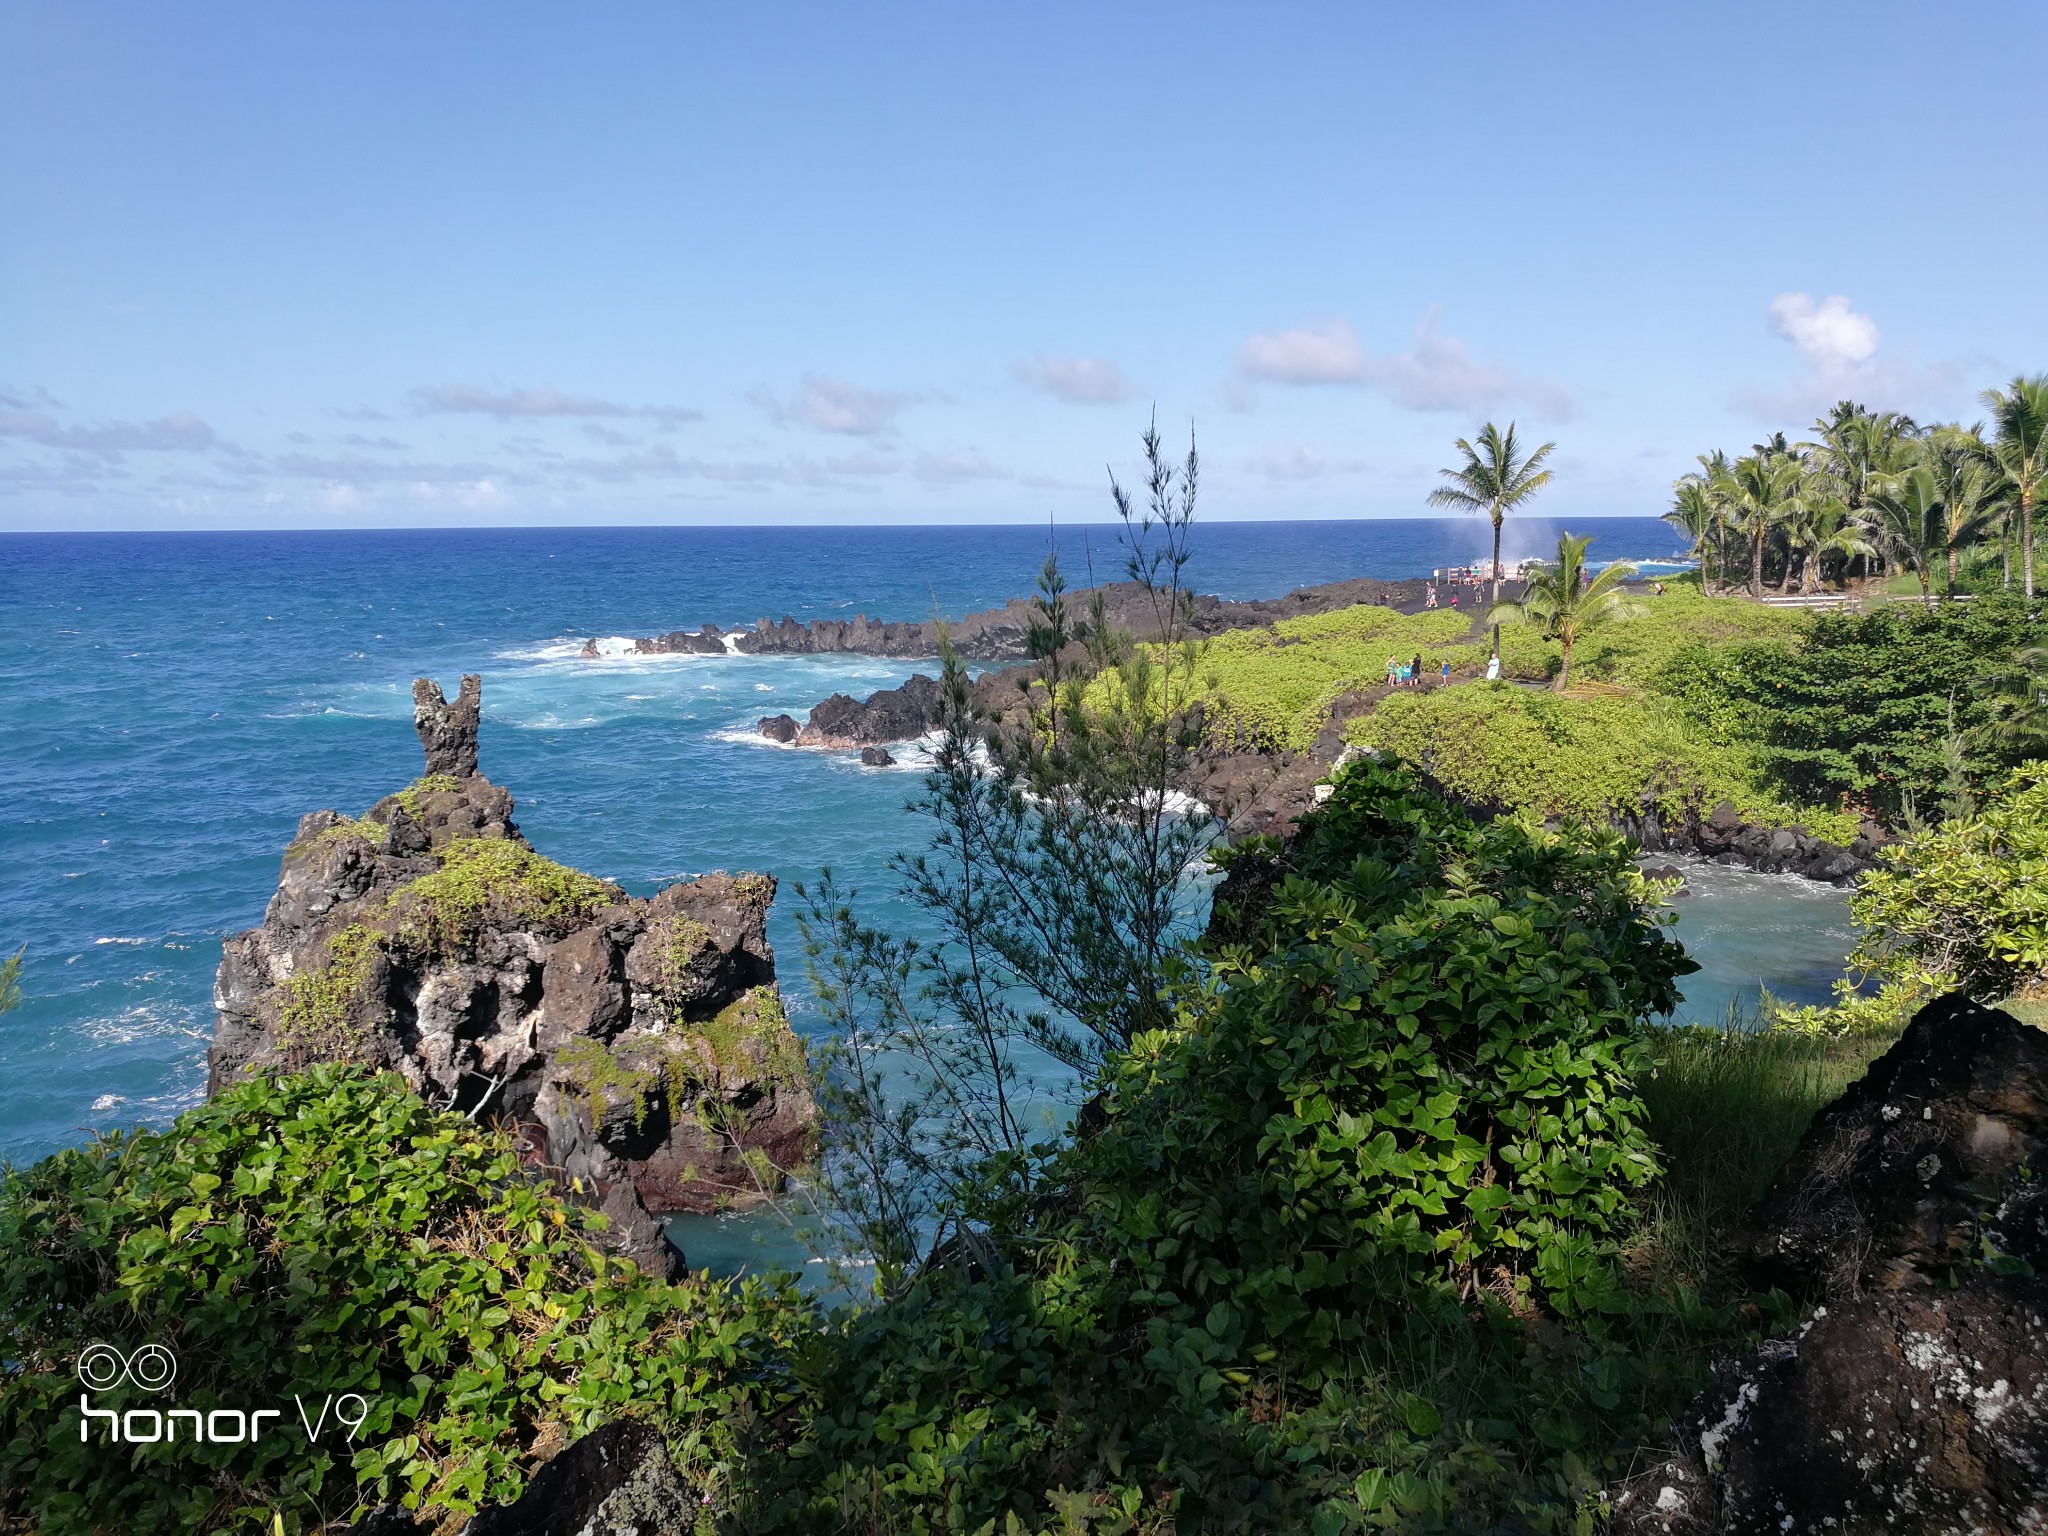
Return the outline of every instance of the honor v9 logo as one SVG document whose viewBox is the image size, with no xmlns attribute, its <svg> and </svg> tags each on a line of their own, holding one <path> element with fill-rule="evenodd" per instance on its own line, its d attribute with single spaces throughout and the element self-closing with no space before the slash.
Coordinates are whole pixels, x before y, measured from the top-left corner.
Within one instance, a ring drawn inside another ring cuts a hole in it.
<svg viewBox="0 0 2048 1536">
<path fill-rule="evenodd" d="M 282 1420 L 282 1410 L 219 1407 L 208 1410 L 148 1407 L 94 1408 L 90 1394 L 111 1392 L 123 1386 L 151 1394 L 169 1390 L 179 1369 L 175 1355 L 162 1344 L 148 1343 L 125 1355 L 113 1345 L 95 1342 L 81 1352 L 75 1369 L 87 1391 L 80 1395 L 80 1441 L 91 1441 L 96 1422 L 108 1443 L 181 1443 L 239 1444 L 260 1441 L 267 1427 L 264 1420 Z M 332 1417 L 336 1429 L 346 1429 L 351 1444 L 369 1415 L 368 1400 L 359 1393 L 329 1394 L 319 1403 L 317 1416 L 309 1416 L 307 1402 L 294 1393 L 298 1416 L 309 1444 L 316 1442 Z"/>
</svg>

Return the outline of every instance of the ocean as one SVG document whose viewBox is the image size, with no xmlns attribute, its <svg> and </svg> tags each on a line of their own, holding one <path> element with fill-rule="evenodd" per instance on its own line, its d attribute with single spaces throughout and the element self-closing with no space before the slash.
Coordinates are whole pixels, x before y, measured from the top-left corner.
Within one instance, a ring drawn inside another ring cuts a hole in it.
<svg viewBox="0 0 2048 1536">
<path fill-rule="evenodd" d="M 711 869 L 756 869 L 803 881 L 825 865 L 881 900 L 888 855 L 921 839 L 905 808 L 915 769 L 865 770 L 851 757 L 774 748 L 752 733 L 758 716 L 804 712 L 834 690 L 858 695 L 903 681 L 917 664 L 854 658 L 690 657 L 578 659 L 584 640 L 775 618 L 955 616 L 1027 592 L 1047 546 L 1044 528 L 558 529 L 0 536 L 0 954 L 24 948 L 23 1007 L 0 1018 L 0 1157 L 20 1164 L 119 1125 L 161 1125 L 202 1098 L 220 938 L 259 922 L 298 818 L 322 806 L 357 813 L 420 771 L 408 694 L 413 676 L 484 675 L 483 770 L 517 796 L 520 827 L 545 854 L 614 879 L 637 893 Z M 1488 530 L 1474 519 L 1335 523 L 1218 523 L 1197 528 L 1191 578 L 1198 589 L 1245 599 L 1352 576 L 1408 577 L 1484 554 Z M 1804 904 L 1764 903 L 1797 919 L 1774 953 L 1740 955 L 1690 1000 L 1708 1018 L 1764 968 L 1821 976 L 1814 954 L 1845 949 L 1838 903 L 1808 892 Z M 1660 520 L 1597 522 L 1597 556 L 1671 559 L 1680 542 Z M 1102 526 L 1058 530 L 1072 582 L 1121 575 L 1116 529 Z M 770 926 L 797 1027 L 811 1026 L 787 887 Z M 1711 947 L 1744 943 L 1756 923 L 1712 897 L 1681 916 Z M 1529 518 L 1510 525 L 1512 554 L 1554 545 L 1557 524 Z"/>
</svg>

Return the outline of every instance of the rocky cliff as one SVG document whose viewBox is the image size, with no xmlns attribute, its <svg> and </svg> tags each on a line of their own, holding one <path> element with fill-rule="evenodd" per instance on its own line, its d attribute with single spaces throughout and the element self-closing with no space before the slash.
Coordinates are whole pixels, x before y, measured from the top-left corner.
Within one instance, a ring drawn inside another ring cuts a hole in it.
<svg viewBox="0 0 2048 1536">
<path fill-rule="evenodd" d="M 771 876 L 712 874 L 642 898 L 539 855 L 516 828 L 512 795 L 476 771 L 481 680 L 467 676 L 453 705 L 425 678 L 415 684 L 415 724 L 426 751 L 426 775 L 356 818 L 320 810 L 301 820 L 261 927 L 227 938 L 216 982 L 210 1092 L 246 1074 L 344 1058 L 393 1069 L 431 1101 L 509 1127 L 533 1160 L 602 1202 L 629 1254 L 672 1269 L 676 1263 L 649 1214 L 756 1203 L 781 1186 L 782 1171 L 809 1157 L 816 1121 L 803 1051 L 781 1010 L 765 919 L 776 887 Z"/>
</svg>

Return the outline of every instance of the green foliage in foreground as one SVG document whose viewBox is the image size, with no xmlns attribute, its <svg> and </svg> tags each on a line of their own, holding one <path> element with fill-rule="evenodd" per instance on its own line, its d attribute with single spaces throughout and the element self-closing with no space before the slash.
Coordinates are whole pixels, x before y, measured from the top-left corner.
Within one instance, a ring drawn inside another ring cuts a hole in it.
<svg viewBox="0 0 2048 1536">
<path fill-rule="evenodd" d="M 1679 1027 L 1651 1037 L 1652 1068 L 1636 1082 L 1666 1171 L 1642 1204 L 1642 1223 L 1631 1258 L 1654 1284 L 1712 1287 L 1722 1264 L 1716 1242 L 1764 1192 L 1819 1110 L 1839 1096 L 1896 1038 L 1896 1028 L 1833 1039 L 1760 1027 L 1762 1019 L 1731 1019 L 1727 1028 Z"/>
<path fill-rule="evenodd" d="M 1654 806 L 1667 821 L 1708 811 L 1728 799 L 1747 820 L 1778 825 L 1802 824 L 1822 838 L 1845 844 L 1855 836 L 1856 819 L 1843 813 L 1789 806 L 1777 799 L 1753 749 L 1715 739 L 1673 701 L 1642 693 L 1541 693 L 1504 683 L 1463 685 L 1429 692 L 1395 694 L 1346 727 L 1346 739 L 1419 765 L 1457 796 L 1479 804 L 1532 811 L 1545 818 L 1573 817 L 1599 822 Z"/>
<path fill-rule="evenodd" d="M 0 1507 L 47 1535 L 218 1530 L 312 1530 L 364 1503 L 396 1498 L 431 1514 L 454 1515 L 515 1496 L 548 1452 L 611 1416 L 644 1415 L 662 1426 L 684 1469 L 716 1507 L 725 1498 L 739 1440 L 782 1400 L 782 1361 L 813 1314 L 779 1284 L 656 1283 L 592 1247 L 595 1217 L 562 1203 L 525 1175 L 506 1139 L 427 1108 L 398 1078 L 323 1066 L 301 1076 L 248 1083 L 183 1116 L 169 1132 L 110 1137 L 7 1174 L 0 1191 Z M 80 1443 L 76 1359 L 89 1342 L 165 1345 L 178 1358 L 178 1379 L 166 1395 L 116 1388 L 94 1406 L 282 1409 L 255 1445 Z M 347 1391 L 367 1398 L 369 1414 L 353 1444 L 331 1419 L 310 1445 L 293 1397 L 317 1420 L 324 1398 Z"/>
<path fill-rule="evenodd" d="M 1657 1170 L 1634 1079 L 1647 1060 L 1642 1020 L 1668 1005 L 1682 959 L 1618 837 L 1504 821 L 1480 828 L 1389 765 L 1356 764 L 1290 852 L 1258 845 L 1233 861 L 1228 939 L 1209 983 L 1183 995 L 1176 1027 L 1140 1036 L 1105 1077 L 1096 1124 L 1052 1160 L 1035 1199 L 974 1209 L 950 1257 L 890 1303 L 846 1320 L 802 1434 L 760 1489 L 754 1519 L 773 1530 L 975 1530 L 1015 1512 L 1024 1528 L 1134 1531 L 1590 1530 L 1602 1486 L 1700 1376 L 1707 1344 L 1734 1325 L 1689 1288 L 1631 1289 L 1636 1201 Z"/>
</svg>

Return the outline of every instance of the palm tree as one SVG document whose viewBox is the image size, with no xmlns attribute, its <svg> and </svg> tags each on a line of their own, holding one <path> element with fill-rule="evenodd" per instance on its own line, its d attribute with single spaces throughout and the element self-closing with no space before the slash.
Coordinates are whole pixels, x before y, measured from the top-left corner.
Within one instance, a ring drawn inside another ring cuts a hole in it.
<svg viewBox="0 0 2048 1536">
<path fill-rule="evenodd" d="M 1802 594 L 1811 595 L 1819 591 L 1821 562 L 1826 555 L 1866 556 L 1874 551 L 1859 524 L 1851 520 L 1845 501 L 1826 483 L 1814 483 L 1819 477 L 1809 476 L 1808 483 L 1794 500 L 1781 528 L 1788 546 L 1787 572 L 1782 590 L 1790 591 L 1796 568 Z"/>
<path fill-rule="evenodd" d="M 1839 401 L 1829 414 L 1813 423 L 1818 441 L 1812 444 L 1822 470 L 1829 476 L 1847 508 L 1850 521 L 1861 523 L 1867 521 L 1869 504 L 1880 479 L 1908 467 L 1905 460 L 1919 429 L 1913 418 L 1897 412 L 1872 412 L 1856 402 Z"/>
<path fill-rule="evenodd" d="M 1988 680 L 1998 714 L 1980 730 L 1981 735 L 1996 740 L 2021 742 L 2031 748 L 2048 747 L 2048 646 L 2035 646 L 2022 649 L 2015 654 L 2013 668 Z"/>
<path fill-rule="evenodd" d="M 1690 541 L 1689 556 L 1701 563 L 1702 591 L 1707 590 L 1709 549 L 1716 541 L 1721 525 L 1720 509 L 1713 494 L 1710 481 L 1703 474 L 1687 474 L 1673 484 L 1673 506 L 1661 518 L 1686 535 Z"/>
<path fill-rule="evenodd" d="M 1920 578 L 1924 605 L 1931 607 L 1931 562 L 1945 550 L 1947 517 L 1935 472 L 1924 463 L 1876 482 L 1868 510 L 1875 535 L 1888 557 L 1911 570 Z"/>
<path fill-rule="evenodd" d="M 2030 600 L 2034 594 L 2032 510 L 2048 478 L 2048 374 L 2015 377 L 2006 390 L 1988 389 L 1979 398 L 1990 417 L 1993 434 L 1988 449 L 2001 474 L 2005 499 L 2016 509 L 2024 593 Z"/>
<path fill-rule="evenodd" d="M 1592 536 L 1573 536 L 1567 532 L 1560 537 L 1556 564 L 1543 566 L 1529 576 L 1522 598 L 1517 602 L 1494 602 L 1489 617 L 1497 626 L 1503 622 L 1527 622 L 1539 626 L 1544 637 L 1561 643 L 1563 664 L 1554 687 L 1561 692 L 1567 686 L 1573 651 L 1578 640 L 1594 629 L 1635 613 L 1635 606 L 1628 601 L 1623 584 L 1637 574 L 1634 565 L 1616 561 L 1588 582 L 1585 555 Z"/>
<path fill-rule="evenodd" d="M 1750 593 L 1760 601 L 1763 594 L 1763 560 L 1766 542 L 1797 504 L 1803 467 L 1797 455 L 1770 451 L 1743 456 L 1729 465 L 1719 488 L 1727 523 L 1748 542 L 1751 554 Z"/>
<path fill-rule="evenodd" d="M 1944 512 L 1943 540 L 1947 567 L 1947 596 L 1954 598 L 1961 551 L 1979 542 L 1999 518 L 1995 500 L 1995 476 L 1980 429 L 1950 425 L 1936 427 L 1922 443 L 1921 461 L 1935 476 Z"/>
<path fill-rule="evenodd" d="M 1501 592 L 1500 542 L 1505 513 L 1529 501 L 1552 477 L 1552 472 L 1542 465 L 1557 445 L 1549 441 L 1524 456 L 1512 421 L 1504 435 L 1489 421 L 1478 434 L 1478 447 L 1462 438 L 1455 443 L 1466 459 L 1462 466 L 1439 471 L 1448 484 L 1431 491 L 1427 505 L 1489 514 L 1493 530 L 1492 601 L 1498 606 Z M 1493 632 L 1493 655 L 1499 655 L 1499 626 L 1496 621 Z"/>
</svg>

